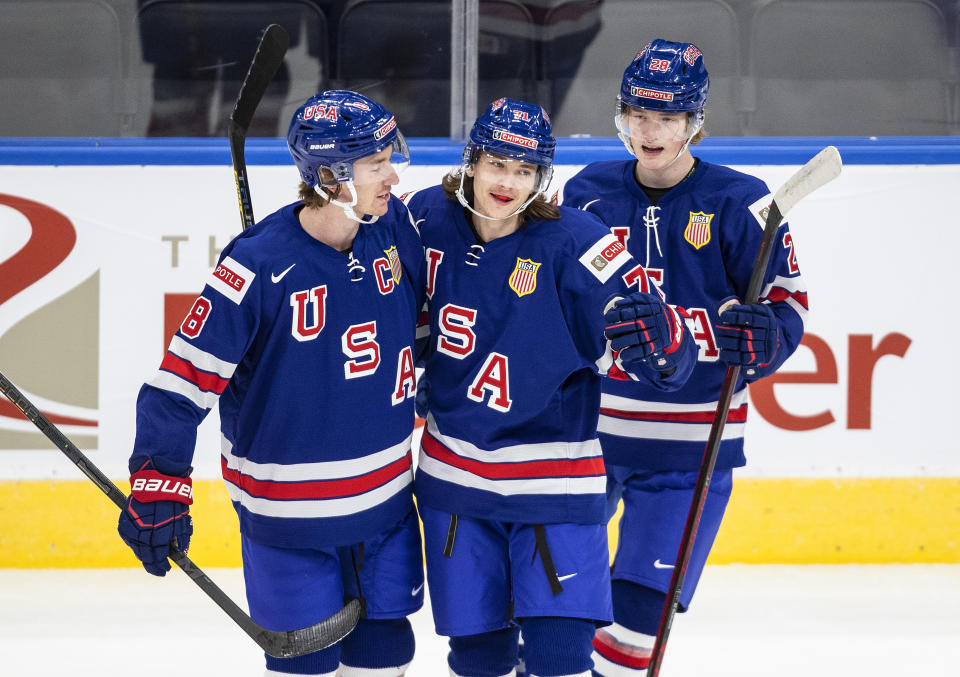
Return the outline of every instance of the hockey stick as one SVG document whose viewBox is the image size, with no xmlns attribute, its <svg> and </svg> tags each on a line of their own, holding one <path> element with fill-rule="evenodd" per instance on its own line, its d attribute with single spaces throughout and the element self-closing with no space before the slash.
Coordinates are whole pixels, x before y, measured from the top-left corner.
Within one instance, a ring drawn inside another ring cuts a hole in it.
<svg viewBox="0 0 960 677">
<path fill-rule="evenodd" d="M 255 112 L 270 82 L 282 63 L 289 44 L 289 36 L 285 29 L 277 24 L 271 24 L 265 29 L 240 91 L 228 125 L 228 132 L 232 162 L 243 230 L 255 224 L 244 152 L 246 135 Z"/>
<path fill-rule="evenodd" d="M 269 655 L 279 658 L 294 657 L 321 650 L 339 641 L 353 630 L 360 617 L 360 601 L 354 598 L 342 609 L 332 616 L 309 627 L 291 631 L 274 631 L 266 629 L 255 622 L 238 606 L 196 565 L 180 550 L 171 545 L 169 557 L 245 632 Z M 0 372 L 0 391 L 33 423 L 105 494 L 121 509 L 125 507 L 127 496 L 107 477 Z"/>
<path fill-rule="evenodd" d="M 740 371 L 740 365 L 729 365 L 726 370 L 716 411 L 709 434 L 679 552 L 675 561 L 670 586 L 647 671 L 647 677 L 657 677 L 679 600 L 682 587 L 718 454 L 723 431 Z M 776 234 L 783 219 L 796 203 L 840 174 L 843 162 L 835 146 L 827 146 L 786 181 L 775 194 L 767 214 L 762 238 L 752 270 L 743 304 L 752 305 L 758 301 Z"/>
</svg>

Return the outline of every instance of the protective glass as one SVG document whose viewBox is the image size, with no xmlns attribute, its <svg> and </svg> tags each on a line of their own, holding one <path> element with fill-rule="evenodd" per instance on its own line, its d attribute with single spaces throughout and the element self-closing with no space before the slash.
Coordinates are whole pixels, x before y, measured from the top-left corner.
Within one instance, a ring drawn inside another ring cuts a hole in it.
<svg viewBox="0 0 960 677">
<path fill-rule="evenodd" d="M 523 160 L 501 156 L 482 151 L 477 156 L 471 168 L 474 180 L 493 185 L 506 187 L 516 191 L 524 199 L 530 194 L 535 195 L 546 191 L 552 177 L 552 167 L 545 167 Z"/>
<path fill-rule="evenodd" d="M 391 145 L 389 154 L 383 151 L 354 161 L 352 168 L 352 177 L 344 180 L 352 180 L 355 185 L 362 185 L 382 183 L 391 180 L 394 174 L 399 174 L 410 165 L 410 155 L 406 140 L 402 134 L 398 133 Z"/>
<path fill-rule="evenodd" d="M 621 136 L 629 139 L 636 138 L 643 138 L 653 141 L 686 141 L 696 133 L 690 114 L 686 112 L 668 113 L 645 109 L 638 109 L 623 105 L 618 102 L 615 118 L 615 122 Z"/>
</svg>

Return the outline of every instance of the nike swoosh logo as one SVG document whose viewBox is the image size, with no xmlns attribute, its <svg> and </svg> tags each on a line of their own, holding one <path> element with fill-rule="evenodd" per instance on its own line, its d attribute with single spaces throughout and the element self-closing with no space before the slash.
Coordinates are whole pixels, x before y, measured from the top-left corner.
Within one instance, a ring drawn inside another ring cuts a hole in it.
<svg viewBox="0 0 960 677">
<path fill-rule="evenodd" d="M 271 274 L 271 279 L 273 283 L 277 283 L 297 264 L 292 264 L 292 265 L 280 273 L 278 274 Z"/>
<path fill-rule="evenodd" d="M 577 573 L 574 573 L 562 576 L 558 576 L 558 581 L 563 581 L 571 578 L 577 575 Z"/>
<path fill-rule="evenodd" d="M 420 585 L 416 587 L 411 590 L 411 596 L 417 596 L 423 588 L 425 584 L 421 583 Z"/>
<path fill-rule="evenodd" d="M 658 557 L 653 564 L 655 568 L 660 569 L 672 569 L 676 565 L 665 564 L 661 562 Z"/>
<path fill-rule="evenodd" d="M 582 207 L 580 209 L 583 211 L 587 211 L 588 208 L 593 204 L 598 201 L 599 201 L 599 199 L 595 199 L 587 203 Z"/>
</svg>

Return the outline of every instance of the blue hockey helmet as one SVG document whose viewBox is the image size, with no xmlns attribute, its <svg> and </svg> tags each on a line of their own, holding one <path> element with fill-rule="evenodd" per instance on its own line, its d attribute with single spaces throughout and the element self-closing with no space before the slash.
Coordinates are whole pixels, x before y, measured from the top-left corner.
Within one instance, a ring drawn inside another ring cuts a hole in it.
<svg viewBox="0 0 960 677">
<path fill-rule="evenodd" d="M 656 110 L 664 112 L 683 112 L 700 113 L 705 106 L 709 84 L 709 77 L 704 64 L 702 52 L 692 43 L 673 42 L 662 39 L 655 39 L 644 47 L 625 70 L 622 79 L 619 98 L 620 103 L 636 108 Z"/>
<path fill-rule="evenodd" d="M 475 122 L 471 130 L 469 141 L 464 150 L 464 164 L 469 164 L 476 150 L 482 150 L 493 154 L 521 160 L 544 167 L 552 166 L 556 145 L 549 117 L 541 106 L 507 98 L 500 98 L 490 104 Z"/>
<path fill-rule="evenodd" d="M 620 138 L 630 153 L 635 154 L 630 141 L 630 132 L 627 113 L 632 109 L 650 110 L 662 113 L 687 113 L 689 124 L 677 127 L 676 132 L 685 142 L 680 151 L 682 153 L 696 134 L 703 126 L 705 116 L 704 109 L 709 88 L 709 76 L 705 67 L 702 52 L 692 43 L 674 42 L 658 38 L 648 43 L 625 69 L 616 103 L 615 122 Z"/>
<path fill-rule="evenodd" d="M 470 132 L 469 140 L 463 151 L 460 175 L 460 187 L 456 194 L 461 204 L 475 214 L 483 218 L 492 218 L 477 211 L 469 203 L 464 192 L 464 178 L 483 152 L 538 166 L 534 188 L 530 195 L 512 214 L 518 214 L 549 186 L 553 173 L 552 165 L 556 147 L 556 142 L 549 117 L 542 106 L 508 98 L 501 98 L 492 102 L 476 120 Z"/>
<path fill-rule="evenodd" d="M 405 139 L 398 129 L 395 117 L 381 105 L 358 93 L 346 90 L 328 90 L 313 96 L 298 108 L 292 119 L 287 135 L 287 141 L 290 152 L 304 182 L 312 187 L 325 186 L 331 187 L 341 182 L 354 180 L 353 162 L 392 147 L 391 163 L 399 168 L 409 164 L 409 152 Z M 331 171 L 334 180 L 323 181 L 321 173 L 323 167 Z"/>
</svg>

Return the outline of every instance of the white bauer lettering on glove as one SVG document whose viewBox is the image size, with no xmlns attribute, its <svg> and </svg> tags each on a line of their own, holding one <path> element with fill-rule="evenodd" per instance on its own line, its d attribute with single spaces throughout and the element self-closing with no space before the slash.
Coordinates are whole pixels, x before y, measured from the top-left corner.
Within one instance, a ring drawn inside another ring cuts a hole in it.
<svg viewBox="0 0 960 677">
<path fill-rule="evenodd" d="M 146 470 L 138 472 L 131 476 L 131 495 L 139 501 L 144 502 L 151 502 L 163 500 L 172 500 L 189 505 L 193 503 L 192 479 L 188 477 L 182 478 L 164 475 L 154 470 Z"/>
<path fill-rule="evenodd" d="M 189 507 L 193 502 L 192 481 L 188 474 L 182 477 L 163 474 L 154 469 L 148 461 L 130 476 L 131 494 L 119 516 L 118 533 L 143 565 L 145 570 L 153 575 L 164 576 L 171 566 L 168 560 L 171 544 L 186 553 L 193 530 Z"/>
</svg>

